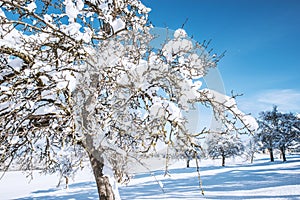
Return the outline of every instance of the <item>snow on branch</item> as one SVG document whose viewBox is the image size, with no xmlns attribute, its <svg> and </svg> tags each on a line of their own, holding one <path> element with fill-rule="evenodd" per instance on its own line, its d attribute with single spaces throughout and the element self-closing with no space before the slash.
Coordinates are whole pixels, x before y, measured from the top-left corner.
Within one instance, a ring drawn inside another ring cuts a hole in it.
<svg viewBox="0 0 300 200">
<path fill-rule="evenodd" d="M 219 93 L 219 92 L 208 89 L 204 89 L 200 91 L 201 95 L 200 96 L 201 101 L 205 104 L 211 105 L 213 109 L 216 118 L 220 120 L 221 120 L 222 125 L 226 127 L 229 131 L 236 130 L 237 130 L 241 131 L 246 129 L 246 132 L 254 133 L 253 132 L 258 129 L 258 124 L 254 117 L 251 116 L 244 113 L 238 109 L 236 101 L 234 96 L 230 97 L 226 95 Z M 238 123 L 239 123 L 243 124 L 239 128 Z"/>
<path fill-rule="evenodd" d="M 216 116 L 228 130 L 251 130 L 256 128 L 255 120 L 241 112 L 237 107 L 234 99 L 203 87 L 201 81 L 211 68 L 215 68 L 220 57 L 211 54 L 206 43 L 201 44 L 191 40 L 183 29 L 178 29 L 169 37 L 165 37 L 161 46 L 152 46 L 156 37 L 147 21 L 149 9 L 137 0 L 102 1 L 58 0 L 59 5 L 53 1 L 41 1 L 3 0 L 0 4 L 0 85 L 1 89 L 0 102 L 0 144 L 2 151 L 0 160 L 6 170 L 13 162 L 27 164 L 22 166 L 28 171 L 38 166 L 46 171 L 63 170 L 59 163 L 68 168 L 76 167 L 88 157 L 96 174 L 105 166 L 111 167 L 120 183 L 127 178 L 127 163 L 130 157 L 142 162 L 153 157 L 163 159 L 168 163 L 168 158 L 175 157 L 190 149 L 195 150 L 200 147 L 198 143 L 199 136 L 212 130 L 204 129 L 199 133 L 192 133 L 187 127 L 187 120 L 183 114 L 193 109 L 196 104 L 200 103 L 211 106 Z M 70 159 L 66 159 L 63 152 L 72 150 Z M 63 169 L 64 173 L 69 173 L 68 169 Z"/>
</svg>

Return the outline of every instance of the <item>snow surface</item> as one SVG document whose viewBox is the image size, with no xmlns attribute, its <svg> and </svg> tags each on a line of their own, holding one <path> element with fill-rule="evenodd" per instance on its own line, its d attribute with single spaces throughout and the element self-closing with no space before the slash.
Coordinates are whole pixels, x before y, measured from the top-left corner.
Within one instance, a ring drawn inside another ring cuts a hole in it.
<svg viewBox="0 0 300 200">
<path fill-rule="evenodd" d="M 185 168 L 185 161 L 179 161 L 174 163 L 170 169 L 171 176 L 163 177 L 164 171 L 160 170 L 151 173 L 141 173 L 136 175 L 127 186 L 119 186 L 121 198 L 125 200 L 130 199 L 149 199 L 166 199 L 170 200 L 181 199 L 189 200 L 202 199 L 281 199 L 300 199 L 300 155 L 291 155 L 287 157 L 288 162 L 282 162 L 279 158 L 273 163 L 269 162 L 268 155 L 258 155 L 253 164 L 240 158 L 226 160 L 228 165 L 224 167 L 220 166 L 221 160 L 202 160 L 200 163 L 201 169 L 201 177 L 205 194 L 203 197 L 199 188 L 198 179 L 194 161 L 191 162 L 192 168 Z M 34 178 L 30 183 L 20 171 L 8 172 L 0 182 L 0 200 L 13 199 L 25 200 L 28 199 L 56 199 L 63 200 L 86 199 L 97 199 L 98 195 L 91 170 L 87 168 L 77 174 L 74 180 L 70 180 L 70 184 L 68 189 L 63 189 L 63 184 L 60 189 L 55 187 L 58 181 L 58 177 L 54 175 L 41 176 L 37 171 L 34 174 Z"/>
<path fill-rule="evenodd" d="M 32 2 L 28 4 L 27 7 L 27 8 L 29 12 L 33 12 L 37 7 L 35 3 L 36 2 Z"/>
</svg>

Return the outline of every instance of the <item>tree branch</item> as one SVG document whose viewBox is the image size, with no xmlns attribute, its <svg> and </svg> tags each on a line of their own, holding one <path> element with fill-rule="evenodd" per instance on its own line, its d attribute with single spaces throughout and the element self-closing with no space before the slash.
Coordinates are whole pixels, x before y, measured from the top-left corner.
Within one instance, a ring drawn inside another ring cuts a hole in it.
<svg viewBox="0 0 300 200">
<path fill-rule="evenodd" d="M 21 58 L 26 64 L 31 65 L 35 62 L 33 60 L 30 56 L 16 50 L 12 48 L 3 46 L 0 46 L 0 53 L 2 53 L 11 55 Z"/>
</svg>

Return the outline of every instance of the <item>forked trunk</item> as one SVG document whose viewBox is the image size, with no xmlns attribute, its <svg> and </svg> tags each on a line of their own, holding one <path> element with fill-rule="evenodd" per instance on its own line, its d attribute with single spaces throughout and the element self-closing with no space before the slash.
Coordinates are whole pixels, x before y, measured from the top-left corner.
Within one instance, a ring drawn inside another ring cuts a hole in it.
<svg viewBox="0 0 300 200">
<path fill-rule="evenodd" d="M 90 159 L 90 162 L 92 167 L 96 182 L 98 191 L 99 197 L 100 200 L 115 200 L 115 196 L 113 192 L 112 186 L 110 185 L 109 178 L 106 176 L 104 176 L 103 171 L 104 164 L 103 160 L 95 158 L 92 154 L 89 155 Z"/>
<path fill-rule="evenodd" d="M 283 161 L 284 163 L 286 161 L 285 148 L 284 147 L 280 147 L 280 149 Z"/>
</svg>

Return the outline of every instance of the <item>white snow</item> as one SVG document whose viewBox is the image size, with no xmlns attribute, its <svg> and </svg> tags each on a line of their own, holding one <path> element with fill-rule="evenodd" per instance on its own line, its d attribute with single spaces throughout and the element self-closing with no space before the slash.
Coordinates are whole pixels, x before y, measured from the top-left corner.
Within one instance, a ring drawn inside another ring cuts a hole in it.
<svg viewBox="0 0 300 200">
<path fill-rule="evenodd" d="M 66 7 L 65 8 L 66 14 L 69 18 L 69 22 L 71 22 L 75 19 L 73 18 L 76 18 L 79 13 L 79 8 L 81 8 L 81 6 L 77 7 L 75 5 L 72 0 L 65 0 L 64 3 Z"/>
<path fill-rule="evenodd" d="M 112 21 L 111 26 L 112 26 L 115 33 L 125 28 L 125 23 L 122 19 L 118 18 L 119 19 L 114 19 L 116 20 Z"/>
<path fill-rule="evenodd" d="M 185 168 L 185 161 L 176 161 L 170 168 L 170 176 L 164 177 L 164 171 L 160 170 L 149 173 L 148 172 L 136 174 L 127 186 L 119 186 L 120 195 L 123 200 L 129 199 L 142 200 L 166 199 L 170 200 L 181 199 L 189 200 L 202 199 L 255 199 L 257 200 L 270 199 L 286 200 L 291 199 L 300 199 L 300 155 L 289 155 L 286 162 L 282 162 L 278 157 L 272 164 L 269 160 L 268 155 L 256 155 L 253 165 L 241 158 L 227 159 L 227 166 L 221 167 L 221 160 L 201 160 L 200 165 L 200 172 L 204 193 L 203 197 L 199 188 L 198 176 L 195 166 L 195 161 L 191 161 L 191 168 Z M 86 167 L 83 171 L 79 171 L 74 180 L 70 179 L 69 189 L 63 189 L 64 185 L 59 188 L 55 187 L 58 181 L 58 176 L 54 175 L 40 175 L 37 170 L 34 173 L 34 179 L 29 183 L 22 172 L 17 171 L 7 172 L 0 182 L 0 200 L 13 199 L 59 199 L 63 200 L 76 199 L 97 199 L 98 197 L 96 186 L 91 170 Z"/>
<path fill-rule="evenodd" d="M 168 61 L 171 61 L 173 58 L 172 54 L 173 55 L 178 55 L 180 56 L 185 53 L 189 51 L 193 48 L 193 45 L 191 41 L 187 39 L 181 38 L 176 38 L 172 40 L 171 40 L 167 43 L 164 46 L 162 50 L 164 55 Z"/>
<path fill-rule="evenodd" d="M 62 25 L 61 28 L 63 32 L 71 36 L 75 36 L 75 39 L 78 40 L 82 39 L 82 33 L 80 31 L 81 25 L 79 23 L 73 22 L 75 23 L 71 23 L 67 25 Z"/>
<path fill-rule="evenodd" d="M 119 192 L 117 183 L 114 177 L 113 170 L 111 169 L 112 168 L 105 165 L 103 169 L 103 174 L 109 178 L 110 185 L 112 186 L 112 189 L 115 195 L 115 200 L 121 200 Z"/>
<path fill-rule="evenodd" d="M 174 33 L 174 38 L 178 39 L 179 38 L 184 37 L 182 38 L 187 37 L 187 34 L 185 30 L 183 29 L 177 29 Z"/>
<path fill-rule="evenodd" d="M 8 62 L 9 65 L 15 69 L 13 70 L 20 71 L 21 68 L 24 62 L 23 60 L 17 57 L 13 59 L 9 59 Z"/>
<path fill-rule="evenodd" d="M 49 23 L 53 21 L 52 17 L 48 14 L 46 14 L 43 16 L 45 21 Z"/>
<path fill-rule="evenodd" d="M 249 115 L 247 115 L 238 109 L 235 99 L 231 97 L 218 92 L 210 89 L 203 89 L 202 92 L 206 93 L 206 96 L 214 101 L 212 103 L 215 108 L 223 108 L 219 106 L 221 105 L 219 104 L 226 106 L 232 114 L 239 115 L 244 124 L 248 126 L 248 128 L 252 130 L 253 131 L 257 130 L 258 126 L 258 124 L 255 118 Z"/>
<path fill-rule="evenodd" d="M 81 0 L 77 0 L 76 2 L 76 6 L 78 10 L 82 10 L 84 7 L 84 2 Z"/>
<path fill-rule="evenodd" d="M 5 18 L 6 16 L 2 9 L 0 7 L 0 17 L 1 17 Z"/>
<path fill-rule="evenodd" d="M 35 3 L 36 2 L 32 2 L 28 4 L 27 7 L 28 11 L 30 12 L 34 11 L 37 7 Z"/>
</svg>

